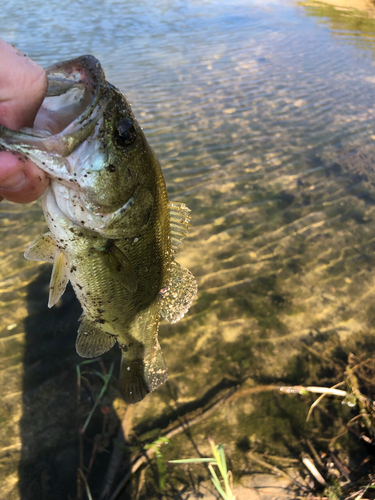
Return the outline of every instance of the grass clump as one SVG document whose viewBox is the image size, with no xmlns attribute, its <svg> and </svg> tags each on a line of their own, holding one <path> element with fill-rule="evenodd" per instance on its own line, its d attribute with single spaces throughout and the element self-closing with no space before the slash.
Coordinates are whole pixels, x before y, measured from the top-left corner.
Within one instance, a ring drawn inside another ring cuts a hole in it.
<svg viewBox="0 0 375 500">
<path fill-rule="evenodd" d="M 216 489 L 221 496 L 223 500 L 235 500 L 235 497 L 232 492 L 232 476 L 231 471 L 228 471 L 226 461 L 224 450 L 222 444 L 216 446 L 213 440 L 209 439 L 213 455 L 211 458 L 198 458 L 174 460 L 168 461 L 171 463 L 208 463 L 208 468 L 211 474 L 211 479 Z M 219 478 L 213 466 L 217 466 L 221 477 Z"/>
</svg>

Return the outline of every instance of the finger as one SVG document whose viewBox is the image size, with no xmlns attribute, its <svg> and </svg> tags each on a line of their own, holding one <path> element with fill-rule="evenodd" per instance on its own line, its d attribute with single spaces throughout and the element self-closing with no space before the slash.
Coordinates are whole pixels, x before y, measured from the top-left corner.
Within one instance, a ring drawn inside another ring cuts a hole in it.
<svg viewBox="0 0 375 500">
<path fill-rule="evenodd" d="M 19 51 L 0 39 L 0 123 L 12 129 L 17 129 L 25 126 L 32 127 L 37 113 L 43 101 L 47 87 L 47 79 L 45 71 Z M 0 196 L 19 203 L 27 203 L 38 198 L 47 187 L 49 180 L 44 172 L 33 163 L 20 155 L 7 152 L 0 152 Z"/>
<path fill-rule="evenodd" d="M 39 169 L 36 165 L 25 157 L 8 152 L 0 152 L 0 196 L 17 203 L 28 203 L 40 197 L 49 184 L 49 179 L 43 171 Z"/>
<path fill-rule="evenodd" d="M 47 88 L 47 77 L 44 69 L 32 61 L 19 51 L 4 41 L 0 39 L 0 59 L 1 63 L 0 76 L 0 123 L 12 129 L 16 130 L 24 126 L 32 127 L 37 113 L 43 101 Z"/>
</svg>

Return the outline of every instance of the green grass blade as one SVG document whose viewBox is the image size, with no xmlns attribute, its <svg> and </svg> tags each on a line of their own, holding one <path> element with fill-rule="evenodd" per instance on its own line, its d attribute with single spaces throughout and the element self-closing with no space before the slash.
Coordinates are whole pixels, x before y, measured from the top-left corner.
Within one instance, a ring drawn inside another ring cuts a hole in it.
<svg viewBox="0 0 375 500">
<path fill-rule="evenodd" d="M 215 459 L 219 464 L 220 461 L 220 456 L 216 446 L 213 440 L 211 439 L 209 439 L 209 443 L 210 443 L 213 454 L 213 455 Z"/>
<path fill-rule="evenodd" d="M 218 448 L 219 454 L 220 456 L 221 472 L 224 479 L 227 475 L 227 471 L 225 455 L 224 450 L 222 445 L 219 445 Z"/>
<path fill-rule="evenodd" d="M 150 449 L 155 448 L 155 449 L 164 444 L 170 444 L 170 439 L 162 436 L 156 439 L 151 443 L 144 445 L 144 449 L 146 450 Z"/>
<path fill-rule="evenodd" d="M 170 460 L 169 463 L 199 463 L 210 462 L 214 464 L 216 464 L 216 460 L 212 458 L 194 458 L 190 459 L 186 459 Z"/>
<path fill-rule="evenodd" d="M 167 473 L 166 468 L 164 462 L 164 457 L 162 453 L 157 448 L 156 458 L 156 462 L 158 471 L 159 481 L 159 488 L 161 492 L 165 489 L 165 485 L 167 476 Z"/>
<path fill-rule="evenodd" d="M 208 467 L 211 473 L 212 477 L 211 479 L 216 489 L 222 497 L 224 500 L 228 500 L 227 496 L 222 488 L 219 480 L 214 469 L 213 469 L 212 465 L 209 465 Z"/>
<path fill-rule="evenodd" d="M 229 483 L 228 472 L 226 462 L 225 454 L 224 450 L 223 445 L 219 445 L 218 447 L 221 460 L 221 473 L 224 481 L 225 489 L 227 495 L 233 496 Z"/>
<path fill-rule="evenodd" d="M 224 500 L 229 500 L 226 494 L 222 488 L 219 482 L 213 478 L 211 478 L 211 480 L 215 487 L 218 492 L 223 499 Z"/>
<path fill-rule="evenodd" d="M 215 480 L 219 482 L 219 484 L 220 484 L 219 480 L 215 471 L 212 465 L 210 463 L 208 467 L 209 469 L 211 474 Z"/>
<path fill-rule="evenodd" d="M 84 433 L 101 399 L 106 391 L 111 378 L 114 366 L 114 363 L 112 363 L 110 369 L 108 373 L 105 377 L 105 381 L 103 386 L 96 400 L 94 405 L 89 414 L 82 429 L 82 433 Z"/>
<path fill-rule="evenodd" d="M 84 365 L 94 363 L 100 360 L 102 358 L 93 358 L 91 359 L 85 360 L 79 363 L 79 367 L 81 365 Z"/>
<path fill-rule="evenodd" d="M 225 480 L 226 474 L 226 467 L 224 451 L 221 445 L 220 445 L 218 446 L 217 447 L 217 452 L 219 457 L 218 462 L 218 467 L 221 475 L 224 480 Z"/>
<path fill-rule="evenodd" d="M 106 377 L 107 379 L 108 373 L 107 375 L 103 375 L 103 374 L 95 370 L 94 372 L 98 377 L 102 379 L 103 383 L 107 382 L 106 381 Z"/>
</svg>

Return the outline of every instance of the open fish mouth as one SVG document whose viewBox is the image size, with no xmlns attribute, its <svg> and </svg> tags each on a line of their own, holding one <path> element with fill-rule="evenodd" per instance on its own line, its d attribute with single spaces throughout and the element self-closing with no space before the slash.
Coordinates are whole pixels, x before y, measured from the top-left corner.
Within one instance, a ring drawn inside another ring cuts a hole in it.
<svg viewBox="0 0 375 500">
<path fill-rule="evenodd" d="M 83 135 L 81 130 L 86 124 L 95 123 L 99 119 L 102 113 L 100 108 L 96 114 L 95 109 L 99 102 L 101 91 L 101 86 L 104 76 L 101 66 L 95 58 L 89 55 L 69 61 L 55 64 L 46 69 L 48 85 L 45 97 L 34 121 L 33 127 L 26 127 L 19 129 L 17 133 L 0 124 L 0 150 L 7 149 L 19 152 L 29 157 L 27 146 L 31 147 L 35 145 L 42 150 L 56 152 L 64 156 L 68 155 L 71 149 L 68 144 L 76 143 L 73 138 L 78 135 Z M 67 163 L 68 172 L 72 173 L 69 163 Z M 53 178 L 53 172 L 49 170 L 48 174 Z M 86 133 L 90 133 L 90 129 L 86 129 Z M 0 197 L 1 202 L 4 197 Z"/>
<path fill-rule="evenodd" d="M 45 98 L 35 120 L 33 129 L 48 131 L 52 136 L 60 133 L 79 117 L 79 122 L 82 123 L 89 118 L 98 102 L 100 94 L 100 84 L 95 84 L 95 72 L 102 72 L 91 60 L 91 56 L 86 56 L 86 60 L 81 58 L 65 63 L 57 64 L 47 68 L 46 72 L 48 80 L 48 86 Z"/>
<path fill-rule="evenodd" d="M 101 66 L 93 56 L 88 55 L 69 61 L 55 64 L 46 69 L 48 81 L 47 93 L 35 120 L 33 128 L 22 128 L 16 132 L 0 125 L 0 144 L 7 149 L 12 145 L 22 144 L 25 154 L 34 147 L 45 151 L 54 152 L 66 157 L 82 142 L 89 136 L 103 112 L 107 103 L 106 99 L 101 102 L 104 75 Z"/>
</svg>

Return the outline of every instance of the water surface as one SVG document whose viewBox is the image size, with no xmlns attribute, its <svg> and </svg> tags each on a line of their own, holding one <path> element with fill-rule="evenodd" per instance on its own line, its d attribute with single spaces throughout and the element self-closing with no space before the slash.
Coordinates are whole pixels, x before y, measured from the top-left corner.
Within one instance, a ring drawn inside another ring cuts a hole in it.
<svg viewBox="0 0 375 500">
<path fill-rule="evenodd" d="M 94 1 L 44 4 L 37 0 L 21 5 L 11 0 L 1 8 L 0 35 L 44 66 L 88 52 L 100 59 L 108 79 L 125 93 L 161 163 L 171 199 L 186 203 L 192 211 L 193 225 L 178 260 L 197 276 L 200 291 L 190 312 L 176 325 L 161 325 L 160 338 L 170 372 L 169 382 L 134 408 L 134 427 L 138 435 L 168 425 L 168 421 L 214 401 L 230 387 L 250 388 L 262 384 L 329 384 L 339 380 L 349 351 L 367 348 L 372 355 L 370 335 L 375 327 L 375 157 L 374 140 L 375 92 L 374 53 L 375 19 L 369 5 L 360 3 L 361 10 L 341 10 L 327 2 L 219 1 Z M 74 337 L 80 312 L 71 290 L 54 311 L 46 309 L 50 267 L 23 260 L 22 254 L 28 243 L 46 229 L 38 202 L 24 207 L 5 202 L 0 204 L 1 257 L 0 292 L 1 396 L 0 459 L 3 483 L 2 498 L 67 498 L 74 493 L 77 456 L 75 365 L 81 360 L 74 354 Z M 321 450 L 338 431 L 349 410 L 332 402 L 331 414 L 336 416 L 335 424 L 318 414 L 314 423 L 305 424 L 309 401 L 270 392 L 235 399 L 173 441 L 166 452 L 168 459 L 208 453 L 207 436 L 228 444 L 234 472 L 245 477 L 253 470 L 245 458 L 248 449 L 294 459 L 303 451 L 306 436 L 316 439 Z M 173 499 L 193 481 L 187 472 L 170 467 L 167 494 Z M 146 485 L 140 498 L 152 498 L 154 488 Z M 98 491 L 100 481 L 93 478 L 92 489 Z M 349 436 L 342 437 L 341 446 L 349 446 Z M 326 353 L 326 362 L 311 352 Z M 107 362 L 119 355 L 113 350 Z"/>
</svg>

